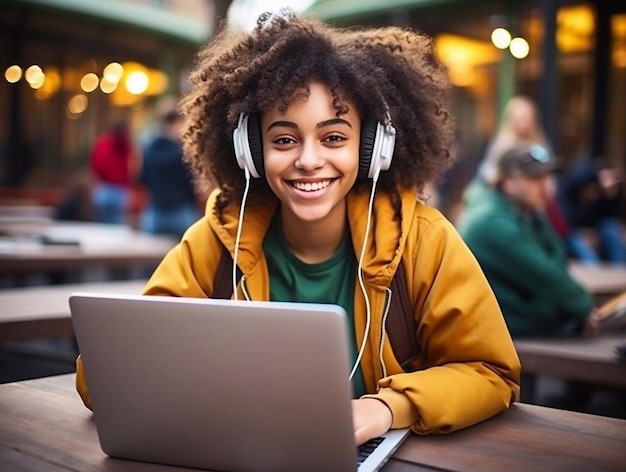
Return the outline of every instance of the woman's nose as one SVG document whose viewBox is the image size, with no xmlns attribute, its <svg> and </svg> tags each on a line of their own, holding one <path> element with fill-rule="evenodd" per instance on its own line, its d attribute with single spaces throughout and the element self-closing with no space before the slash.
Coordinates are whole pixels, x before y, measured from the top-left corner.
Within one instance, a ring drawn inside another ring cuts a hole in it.
<svg viewBox="0 0 626 472">
<path fill-rule="evenodd" d="M 321 155 L 320 149 L 317 148 L 313 142 L 306 142 L 301 145 L 300 153 L 297 159 L 295 164 L 297 168 L 307 171 L 315 170 L 323 165 L 323 159 Z"/>
</svg>

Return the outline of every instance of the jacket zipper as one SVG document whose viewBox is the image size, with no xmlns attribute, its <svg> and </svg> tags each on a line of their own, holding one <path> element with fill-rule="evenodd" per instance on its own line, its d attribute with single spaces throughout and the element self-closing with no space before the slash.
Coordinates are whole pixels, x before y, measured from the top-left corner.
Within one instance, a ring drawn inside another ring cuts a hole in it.
<svg viewBox="0 0 626 472">
<path fill-rule="evenodd" d="M 392 292 L 390 288 L 386 288 L 386 294 L 385 303 L 382 320 L 381 331 L 379 346 L 379 359 L 383 375 L 382 378 L 387 377 L 387 372 L 383 357 L 384 337 L 385 332 L 386 328 L 386 321 L 390 308 L 391 300 L 392 296 Z"/>
<path fill-rule="evenodd" d="M 242 275 L 240 283 L 243 294 L 246 300 L 247 301 L 251 301 L 251 298 L 248 291 L 246 283 L 246 277 Z"/>
</svg>

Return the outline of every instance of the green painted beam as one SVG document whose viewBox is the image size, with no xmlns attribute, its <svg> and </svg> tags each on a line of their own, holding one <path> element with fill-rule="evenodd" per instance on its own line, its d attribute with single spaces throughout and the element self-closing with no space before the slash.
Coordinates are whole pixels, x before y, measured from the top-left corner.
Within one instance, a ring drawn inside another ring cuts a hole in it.
<svg viewBox="0 0 626 472">
<path fill-rule="evenodd" d="M 306 10 L 306 13 L 319 17 L 323 20 L 334 21 L 343 21 L 370 16 L 400 8 L 415 9 L 436 6 L 443 6 L 450 3 L 461 3 L 460 0 L 318 0 Z"/>
<path fill-rule="evenodd" d="M 212 35 L 210 18 L 193 18 L 168 10 L 148 4 L 126 2 L 118 0 L 2 0 L 3 5 L 12 4 L 18 7 L 30 7 L 44 10 L 57 11 L 105 22 L 112 22 L 147 31 L 163 36 L 169 37 L 180 42 L 196 45 L 203 44 Z"/>
</svg>

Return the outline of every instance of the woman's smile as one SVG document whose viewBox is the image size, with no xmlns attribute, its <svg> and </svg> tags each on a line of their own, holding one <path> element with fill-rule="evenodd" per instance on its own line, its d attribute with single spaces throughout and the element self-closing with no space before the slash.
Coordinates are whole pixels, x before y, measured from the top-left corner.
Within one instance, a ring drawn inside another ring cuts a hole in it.
<svg viewBox="0 0 626 472">
<path fill-rule="evenodd" d="M 294 181 L 290 182 L 292 186 L 298 190 L 305 192 L 315 192 L 323 189 L 329 186 L 334 180 L 329 179 L 325 179 L 325 180 L 309 182 L 298 181 Z"/>
</svg>

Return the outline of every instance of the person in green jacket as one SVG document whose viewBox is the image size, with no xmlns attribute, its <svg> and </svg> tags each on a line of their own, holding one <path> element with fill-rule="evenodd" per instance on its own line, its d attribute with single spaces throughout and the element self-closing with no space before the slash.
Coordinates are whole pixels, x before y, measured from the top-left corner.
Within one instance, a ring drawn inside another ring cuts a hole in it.
<svg viewBox="0 0 626 472">
<path fill-rule="evenodd" d="M 564 335 L 591 334 L 597 331 L 599 319 L 590 293 L 579 284 L 568 272 L 568 262 L 564 246 L 554 229 L 545 212 L 553 191 L 551 172 L 556 168 L 556 159 L 545 146 L 523 142 L 504 150 L 497 162 L 497 177 L 491 185 L 485 181 L 475 182 L 463 213 L 457 222 L 457 227 L 462 237 L 477 258 L 495 293 L 513 338 Z"/>
<path fill-rule="evenodd" d="M 169 252 L 148 282 L 144 294 L 211 298 L 216 292 L 216 274 L 225 251 L 240 272 L 233 281 L 233 299 L 340 304 L 348 315 L 353 368 L 345 374 L 354 391 L 352 406 L 356 445 L 395 428 L 410 427 L 417 434 L 446 433 L 478 423 L 508 408 L 519 396 L 520 363 L 497 301 L 480 267 L 452 224 L 437 210 L 420 202 L 424 187 L 449 167 L 452 156 L 453 120 L 447 110 L 447 75 L 434 60 L 431 39 L 411 30 L 394 27 L 362 31 L 335 29 L 317 20 L 287 14 L 262 16 L 251 34 L 224 30 L 201 51 L 191 77 L 192 88 L 180 105 L 185 117 L 183 147 L 198 179 L 215 184 L 202 219 L 189 228 L 178 245 Z M 407 301 L 408 335 L 419 349 L 405 364 L 386 324 L 390 302 L 404 294 Z M 76 385 L 88 405 L 89 393 L 79 359 Z M 401 266 L 407 286 L 395 292 L 390 286 Z"/>
</svg>

